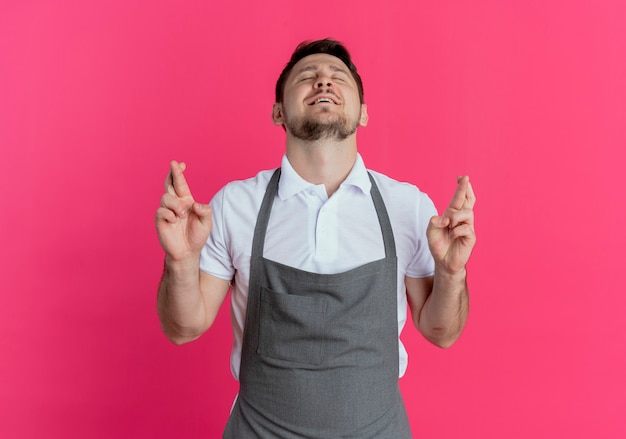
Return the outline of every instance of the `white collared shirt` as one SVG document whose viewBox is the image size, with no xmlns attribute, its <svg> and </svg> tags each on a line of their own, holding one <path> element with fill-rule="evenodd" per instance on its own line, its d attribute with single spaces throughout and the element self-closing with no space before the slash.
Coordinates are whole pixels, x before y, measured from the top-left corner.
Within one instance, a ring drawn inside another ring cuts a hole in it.
<svg viewBox="0 0 626 439">
<path fill-rule="evenodd" d="M 265 258 L 306 271 L 327 274 L 343 272 L 384 257 L 384 246 L 379 222 L 370 194 L 371 183 L 361 156 L 357 155 L 353 168 L 338 190 L 329 198 L 324 185 L 310 184 L 297 174 L 284 155 L 278 193 L 272 208 L 267 231 L 264 252 Z M 210 203 L 213 209 L 213 229 L 201 254 L 200 270 L 220 278 L 233 281 L 231 299 L 234 342 L 231 358 L 231 371 L 238 380 L 249 282 L 251 247 L 258 212 L 273 170 L 266 170 L 247 180 L 231 182 L 219 191 Z M 434 263 L 428 248 L 425 234 L 429 219 L 437 214 L 433 202 L 414 185 L 399 182 L 374 171 L 369 171 L 374 177 L 387 209 L 393 229 L 398 261 L 398 335 L 402 332 L 407 316 L 407 302 L 404 275 L 417 278 L 433 276 Z M 400 341 L 399 357 L 400 363 L 399 377 L 404 374 L 408 361 L 407 352 Z"/>
</svg>

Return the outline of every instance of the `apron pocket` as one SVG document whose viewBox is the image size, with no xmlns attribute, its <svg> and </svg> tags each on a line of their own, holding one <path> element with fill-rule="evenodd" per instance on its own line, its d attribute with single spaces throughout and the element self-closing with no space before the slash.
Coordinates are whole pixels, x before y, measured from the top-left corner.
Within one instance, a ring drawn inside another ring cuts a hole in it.
<svg viewBox="0 0 626 439">
<path fill-rule="evenodd" d="M 258 354 L 275 359 L 315 365 L 321 365 L 324 339 L 323 333 L 325 325 L 326 302 L 321 298 L 289 294 L 277 293 L 262 286 L 261 292 Z"/>
</svg>

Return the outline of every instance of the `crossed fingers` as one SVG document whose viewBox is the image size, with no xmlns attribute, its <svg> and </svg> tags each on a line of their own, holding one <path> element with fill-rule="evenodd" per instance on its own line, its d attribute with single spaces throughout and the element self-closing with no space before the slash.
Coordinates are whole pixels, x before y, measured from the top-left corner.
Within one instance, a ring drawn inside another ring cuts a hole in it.
<svg viewBox="0 0 626 439">
<path fill-rule="evenodd" d="M 190 190 L 183 173 L 186 168 L 185 163 L 179 163 L 173 160 L 170 164 L 170 170 L 165 180 L 164 185 L 165 192 L 161 198 L 161 207 L 171 211 L 178 217 L 184 218 L 187 212 L 193 203 L 193 198 Z"/>
<path fill-rule="evenodd" d="M 165 192 L 175 196 L 182 197 L 190 196 L 191 193 L 183 173 L 186 168 L 186 164 L 182 162 L 180 163 L 173 161 L 170 164 L 170 170 L 164 184 L 165 188 Z"/>
<path fill-rule="evenodd" d="M 450 238 L 454 239 L 461 236 L 466 236 L 473 232 L 474 217 L 473 210 L 476 200 L 476 198 L 468 176 L 458 177 L 458 186 L 448 208 L 445 212 L 443 216 L 449 219 L 448 225 L 450 234 Z"/>
<path fill-rule="evenodd" d="M 462 176 L 457 178 L 457 182 L 458 184 L 457 189 L 450 203 L 449 208 L 456 210 L 467 209 L 473 209 L 476 199 L 473 189 L 468 176 Z"/>
</svg>

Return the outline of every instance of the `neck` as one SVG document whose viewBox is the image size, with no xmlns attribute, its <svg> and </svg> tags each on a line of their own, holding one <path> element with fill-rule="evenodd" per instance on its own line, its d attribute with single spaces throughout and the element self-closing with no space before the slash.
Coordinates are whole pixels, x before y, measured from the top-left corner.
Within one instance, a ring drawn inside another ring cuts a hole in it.
<svg viewBox="0 0 626 439">
<path fill-rule="evenodd" d="M 351 136 L 341 142 L 333 139 L 322 139 L 315 141 L 305 141 L 292 137 L 288 131 L 286 153 L 290 163 L 296 172 L 305 180 L 314 184 L 324 184 L 329 197 L 334 193 L 349 174 L 355 162 L 357 153 L 356 136 Z"/>
</svg>

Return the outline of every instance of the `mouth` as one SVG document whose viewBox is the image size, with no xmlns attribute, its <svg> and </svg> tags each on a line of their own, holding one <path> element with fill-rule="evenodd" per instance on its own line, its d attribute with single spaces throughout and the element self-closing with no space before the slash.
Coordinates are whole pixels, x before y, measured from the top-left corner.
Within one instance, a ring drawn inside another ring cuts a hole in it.
<svg viewBox="0 0 626 439">
<path fill-rule="evenodd" d="M 315 97 L 308 102 L 308 105 L 313 106 L 311 105 L 322 104 L 330 104 L 339 105 L 339 103 L 338 99 L 331 95 L 321 95 L 323 96 L 319 96 Z"/>
</svg>

